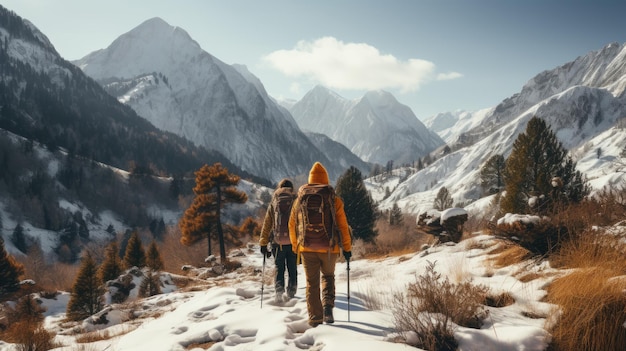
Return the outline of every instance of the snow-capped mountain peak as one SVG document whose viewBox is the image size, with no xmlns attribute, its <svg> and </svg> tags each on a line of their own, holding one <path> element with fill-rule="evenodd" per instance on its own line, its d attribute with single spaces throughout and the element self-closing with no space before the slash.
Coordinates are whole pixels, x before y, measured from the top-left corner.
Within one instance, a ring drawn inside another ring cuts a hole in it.
<svg viewBox="0 0 626 351">
<path fill-rule="evenodd" d="M 344 98 L 322 86 L 316 86 L 298 102 L 289 108 L 291 113 L 302 129 L 327 135 L 331 138 L 345 145 L 354 153 L 366 161 L 384 164 L 391 160 L 398 163 L 413 162 L 427 154 L 443 144 L 443 140 L 433 132 L 428 130 L 417 118 L 408 106 L 399 103 L 393 95 L 385 91 L 369 91 L 362 98 L 349 100 Z"/>
<path fill-rule="evenodd" d="M 331 176 L 335 177 L 344 169 L 320 152 L 302 132 L 288 112 L 279 106 L 267 94 L 260 81 L 242 65 L 228 65 L 206 52 L 181 29 L 170 25 L 158 17 L 147 21 L 115 40 L 108 48 L 93 53 L 75 62 L 86 73 L 107 86 L 109 91 L 159 128 L 187 138 L 198 145 L 217 150 L 243 169 L 253 174 L 275 181 L 286 176 L 293 177 L 307 172 L 316 160 L 326 164 Z"/>
</svg>

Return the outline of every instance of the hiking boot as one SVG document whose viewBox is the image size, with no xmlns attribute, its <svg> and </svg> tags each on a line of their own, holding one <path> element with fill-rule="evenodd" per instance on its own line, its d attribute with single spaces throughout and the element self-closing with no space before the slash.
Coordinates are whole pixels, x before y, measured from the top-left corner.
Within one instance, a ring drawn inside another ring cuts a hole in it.
<svg viewBox="0 0 626 351">
<path fill-rule="evenodd" d="M 320 321 L 309 321 L 308 324 L 312 327 L 314 328 L 323 323 Z"/>
<path fill-rule="evenodd" d="M 325 323 L 330 324 L 334 323 L 333 311 L 332 313 L 333 307 L 331 306 L 324 306 L 323 312 L 324 316 L 323 319 Z"/>
<path fill-rule="evenodd" d="M 296 292 L 296 288 L 288 287 L 287 289 L 287 293 L 286 293 L 289 298 L 293 298 L 294 297 Z"/>
<path fill-rule="evenodd" d="M 285 302 L 284 295 L 283 297 L 284 293 L 282 292 L 276 292 L 275 297 L 274 296 L 275 303 L 281 304 L 281 303 Z"/>
</svg>

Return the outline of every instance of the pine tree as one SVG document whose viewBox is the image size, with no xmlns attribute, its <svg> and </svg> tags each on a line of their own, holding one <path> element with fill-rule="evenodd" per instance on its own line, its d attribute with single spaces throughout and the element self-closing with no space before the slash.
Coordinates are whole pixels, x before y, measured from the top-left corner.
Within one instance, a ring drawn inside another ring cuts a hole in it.
<svg viewBox="0 0 626 351">
<path fill-rule="evenodd" d="M 98 312 L 102 307 L 102 296 L 104 291 L 97 276 L 97 268 L 93 259 L 89 253 L 83 259 L 73 286 L 67 308 L 67 317 L 71 320 L 82 320 Z"/>
<path fill-rule="evenodd" d="M 148 249 L 146 259 L 146 264 L 151 270 L 156 271 L 161 271 L 164 267 L 164 265 L 159 251 L 155 241 L 152 241 Z"/>
<path fill-rule="evenodd" d="M 359 238 L 367 242 L 372 242 L 378 233 L 374 228 L 376 219 L 376 207 L 370 194 L 366 189 L 361 172 L 356 167 L 352 166 L 341 175 L 337 181 L 336 190 L 337 195 L 343 200 L 345 213 L 349 224 L 352 228 L 354 237 Z"/>
<path fill-rule="evenodd" d="M 210 248 L 211 237 L 215 230 L 219 241 L 221 262 L 225 263 L 226 258 L 224 230 L 221 221 L 221 209 L 229 203 L 246 203 L 247 195 L 236 188 L 240 180 L 239 176 L 231 174 L 219 162 L 211 166 L 205 165 L 195 173 L 196 177 L 196 184 L 193 189 L 195 197 L 191 205 L 185 212 L 179 223 L 181 231 L 181 243 L 185 245 L 192 245 L 203 238 L 207 238 L 209 250 L 207 254 L 211 255 Z"/>
<path fill-rule="evenodd" d="M 441 211 L 452 207 L 453 205 L 453 200 L 448 190 L 445 186 L 442 186 L 439 190 L 434 201 L 433 207 L 438 210 Z"/>
<path fill-rule="evenodd" d="M 389 213 L 389 224 L 393 226 L 397 226 L 403 223 L 403 215 L 401 210 L 395 201 Z"/>
<path fill-rule="evenodd" d="M 143 247 L 142 243 L 136 231 L 134 231 L 131 236 L 126 247 L 125 253 L 123 261 L 124 263 L 124 267 L 127 269 L 134 267 L 142 268 L 146 266 L 146 258 L 145 251 Z"/>
<path fill-rule="evenodd" d="M 101 283 L 104 284 L 108 281 L 116 279 L 122 274 L 123 270 L 123 263 L 119 255 L 119 250 L 117 242 L 111 242 L 107 247 L 105 251 L 105 258 L 98 270 L 98 277 Z"/>
<path fill-rule="evenodd" d="M 504 156 L 500 154 L 496 154 L 489 158 L 486 162 L 481 169 L 480 174 L 481 185 L 485 193 L 492 194 L 498 193 L 503 190 L 504 186 L 504 172 L 506 164 Z"/>
<path fill-rule="evenodd" d="M 19 249 L 22 253 L 26 253 L 28 250 L 28 246 L 26 240 L 26 239 L 22 225 L 18 223 L 13 232 L 11 237 L 11 241 L 17 249 Z"/>
<path fill-rule="evenodd" d="M 143 279 L 141 283 L 139 288 L 138 295 L 142 297 L 147 297 L 156 295 L 162 293 L 161 286 L 160 274 L 150 271 Z"/>
<path fill-rule="evenodd" d="M 581 173 L 575 170 L 576 166 L 554 134 L 549 128 L 544 120 L 534 117 L 529 120 L 525 132 L 520 134 L 514 143 L 512 151 L 506 161 L 505 174 L 505 186 L 506 194 L 501 201 L 501 212 L 506 213 L 523 213 L 552 211 L 565 204 L 582 200 L 589 192 L 589 187 Z M 539 208 L 531 208 L 529 204 L 531 197 L 540 197 L 544 199 Z M 557 187 L 553 185 L 556 178 L 561 185 Z"/>
<path fill-rule="evenodd" d="M 17 291 L 19 288 L 19 277 L 24 274 L 24 267 L 15 260 L 13 256 L 9 255 L 5 249 L 4 240 L 0 234 L 0 294 L 8 292 Z"/>
</svg>

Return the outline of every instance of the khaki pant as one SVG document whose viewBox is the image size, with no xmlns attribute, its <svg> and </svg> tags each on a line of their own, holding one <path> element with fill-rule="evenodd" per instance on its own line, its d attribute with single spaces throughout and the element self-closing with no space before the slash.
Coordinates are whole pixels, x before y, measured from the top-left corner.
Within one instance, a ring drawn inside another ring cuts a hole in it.
<svg viewBox="0 0 626 351">
<path fill-rule="evenodd" d="M 306 294 L 307 306 L 309 317 L 309 323 L 322 323 L 323 319 L 323 306 L 327 306 L 334 307 L 335 293 L 335 265 L 339 255 L 334 253 L 301 252 L 301 257 L 306 279 Z M 321 293 L 320 290 L 320 275 L 321 277 Z"/>
</svg>

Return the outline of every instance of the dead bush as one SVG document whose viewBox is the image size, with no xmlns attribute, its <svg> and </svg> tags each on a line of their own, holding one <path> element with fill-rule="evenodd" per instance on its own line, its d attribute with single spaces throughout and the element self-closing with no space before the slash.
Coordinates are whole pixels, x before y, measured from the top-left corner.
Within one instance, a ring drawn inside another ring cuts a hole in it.
<svg viewBox="0 0 626 351">
<path fill-rule="evenodd" d="M 493 229 L 493 234 L 510 239 L 517 243 L 534 255 L 543 256 L 555 251 L 564 240 L 569 240 L 570 236 L 566 227 L 555 223 L 547 218 L 543 218 L 537 222 L 520 220 L 518 221 L 499 224 Z"/>
<path fill-rule="evenodd" d="M 424 274 L 417 277 L 415 282 L 410 284 L 407 288 L 406 294 L 396 293 L 393 298 L 394 302 L 393 314 L 395 328 L 406 342 L 427 350 L 455 350 L 457 346 L 453 336 L 454 324 L 468 327 L 479 328 L 486 313 L 483 303 L 488 291 L 487 287 L 466 282 L 455 284 L 451 283 L 448 278 L 442 279 L 442 275 L 435 271 L 435 263 L 429 262 Z"/>
<path fill-rule="evenodd" d="M 488 306 L 493 307 L 499 308 L 512 305 L 516 301 L 511 294 L 507 292 L 503 292 L 497 295 L 492 295 L 490 294 L 486 296 L 484 304 Z"/>
<path fill-rule="evenodd" d="M 61 346 L 53 342 L 55 335 L 52 333 L 46 330 L 41 322 L 30 319 L 24 319 L 12 323 L 2 334 L 2 340 L 11 343 L 16 344 L 16 349 L 19 351 L 44 350 L 49 350 Z"/>
</svg>

